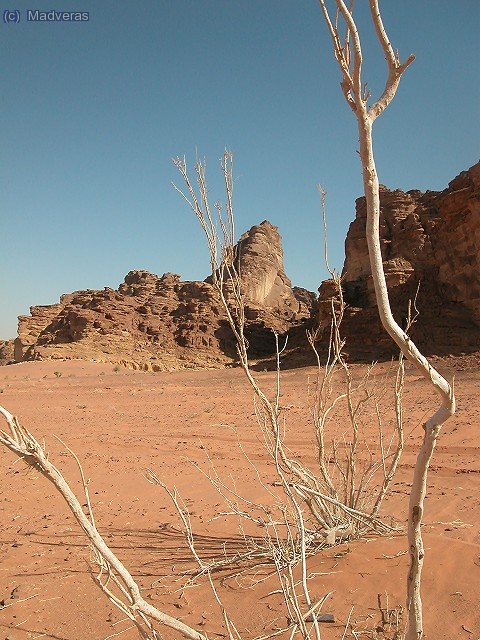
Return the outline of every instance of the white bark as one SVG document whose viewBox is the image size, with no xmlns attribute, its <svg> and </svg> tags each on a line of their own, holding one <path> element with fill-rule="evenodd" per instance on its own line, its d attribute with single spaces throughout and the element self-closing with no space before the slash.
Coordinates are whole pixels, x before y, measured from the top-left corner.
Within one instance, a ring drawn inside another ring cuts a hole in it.
<svg viewBox="0 0 480 640">
<path fill-rule="evenodd" d="M 137 612 L 150 631 L 151 627 L 148 618 L 175 630 L 183 636 L 192 640 L 207 640 L 205 636 L 179 620 L 159 610 L 144 600 L 137 584 L 127 569 L 108 546 L 98 531 L 95 525 L 85 514 L 79 501 L 59 470 L 49 461 L 46 452 L 29 432 L 20 425 L 15 417 L 4 408 L 0 406 L 0 413 L 5 419 L 9 427 L 10 434 L 0 430 L 0 442 L 27 464 L 39 471 L 44 477 L 52 483 L 66 502 L 73 515 L 107 568 L 115 571 L 120 581 L 116 581 L 125 596 L 125 601 L 115 597 L 98 578 L 96 582 L 114 603 L 135 622 Z M 152 637 L 144 632 L 141 637 L 148 638 Z M 141 621 L 136 626 L 141 630 Z"/>
<path fill-rule="evenodd" d="M 441 398 L 441 406 L 424 425 L 424 440 L 416 461 L 409 502 L 408 527 L 408 537 L 410 557 L 410 566 L 407 582 L 407 607 L 409 618 L 406 640 L 420 640 L 423 636 L 422 607 L 420 588 L 424 554 L 421 527 L 424 500 L 426 492 L 428 468 L 441 425 L 455 412 L 455 401 L 453 390 L 449 384 L 430 364 L 394 319 L 391 310 L 383 267 L 379 231 L 380 204 L 379 199 L 379 184 L 374 161 L 372 145 L 372 121 L 368 115 L 363 118 L 358 114 L 360 147 L 365 193 L 367 204 L 367 226 L 366 233 L 372 274 L 379 313 L 382 325 L 399 347 L 404 355 L 434 387 Z"/>
<path fill-rule="evenodd" d="M 411 55 L 402 64 L 388 39 L 382 22 L 377 0 L 369 0 L 372 18 L 378 39 L 383 49 L 388 68 L 388 75 L 383 93 L 371 107 L 367 106 L 369 96 L 362 82 L 361 74 L 362 64 L 362 50 L 357 28 L 351 11 L 342 0 L 335 0 L 337 10 L 344 20 L 347 28 L 347 35 L 342 43 L 337 26 L 331 22 L 325 0 L 319 0 L 333 43 L 335 55 L 343 75 L 342 89 L 346 99 L 357 118 L 363 179 L 367 210 L 366 233 L 371 269 L 379 315 L 383 326 L 405 356 L 433 386 L 441 400 L 440 408 L 424 423 L 424 440 L 418 456 L 413 478 L 409 503 L 408 524 L 408 537 L 410 557 L 410 566 L 407 582 L 407 592 L 408 626 L 405 640 L 419 640 L 423 637 L 422 606 L 420 590 L 424 553 L 421 531 L 421 525 L 429 464 L 441 426 L 455 411 L 455 400 L 453 388 L 430 364 L 394 319 L 390 305 L 381 252 L 379 228 L 380 212 L 379 183 L 374 158 L 372 140 L 372 129 L 374 121 L 384 110 L 394 97 L 403 73 L 415 58 Z"/>
</svg>

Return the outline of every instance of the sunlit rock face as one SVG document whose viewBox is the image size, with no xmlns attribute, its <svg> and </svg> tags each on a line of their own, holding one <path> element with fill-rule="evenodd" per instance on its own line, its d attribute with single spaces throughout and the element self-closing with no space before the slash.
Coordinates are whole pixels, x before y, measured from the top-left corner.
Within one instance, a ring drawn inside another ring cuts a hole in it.
<svg viewBox="0 0 480 640">
<path fill-rule="evenodd" d="M 380 232 L 385 274 L 394 315 L 399 324 L 405 327 L 410 300 L 412 306 L 415 299 L 419 315 L 411 331 L 412 336 L 426 352 L 442 354 L 478 350 L 480 339 L 480 162 L 457 176 L 443 192 L 392 191 L 381 185 L 380 192 L 381 216 Z M 345 244 L 346 257 L 342 274 L 344 298 L 348 306 L 343 328 L 351 352 L 370 352 L 375 356 L 395 351 L 379 322 L 366 242 L 366 203 L 363 197 L 356 200 L 356 216 L 349 229 Z M 324 282 L 320 288 L 319 321 L 325 329 L 330 326 L 331 300 L 336 297 L 330 282 Z"/>
<path fill-rule="evenodd" d="M 167 273 L 160 277 L 142 270 L 128 272 L 119 289 L 87 290 L 62 295 L 57 304 L 31 307 L 29 315 L 20 317 L 13 357 L 14 361 L 51 358 L 77 358 L 112 362 L 147 370 L 167 370 L 192 367 L 223 366 L 235 360 L 235 347 L 219 296 L 210 280 L 185 282 L 176 274 Z M 480 342 L 480 163 L 456 177 L 443 192 L 393 191 L 381 186 L 381 246 L 393 313 L 400 325 L 405 327 L 409 306 L 413 311 L 413 300 L 419 314 L 411 330 L 412 337 L 425 352 L 439 354 L 478 351 Z M 273 354 L 275 347 L 274 333 L 291 335 L 290 343 L 301 349 L 305 343 L 305 331 L 313 316 L 318 318 L 325 345 L 329 335 L 332 303 L 339 304 L 331 281 L 322 282 L 318 303 L 315 294 L 292 285 L 284 270 L 282 242 L 277 228 L 267 221 L 254 226 L 241 237 L 235 249 L 235 265 L 240 276 L 244 295 L 247 338 L 252 356 Z M 365 237 L 366 215 L 365 198 L 356 201 L 356 216 L 349 229 L 345 245 L 346 257 L 342 275 L 344 299 L 347 305 L 342 328 L 350 356 L 370 359 L 391 355 L 397 350 L 379 323 Z M 12 358 L 12 344 L 1 346 L 5 362 Z"/>
<path fill-rule="evenodd" d="M 160 277 L 142 269 L 128 272 L 118 289 L 86 290 L 63 295 L 58 304 L 31 307 L 29 315 L 19 317 L 18 337 L 15 342 L 15 360 L 58 359 L 86 359 L 117 363 L 133 368 L 149 370 L 169 370 L 194 367 L 223 366 L 234 359 L 236 352 L 231 332 L 218 293 L 209 280 L 185 282 L 177 274 L 167 273 Z M 299 288 L 292 289 L 290 281 L 284 273 L 282 243 L 277 228 L 265 221 L 243 235 L 236 248 L 236 263 L 241 277 L 245 300 L 246 334 L 252 355 L 267 355 L 275 349 L 274 331 L 283 334 L 310 318 L 316 301 L 316 295 Z"/>
</svg>

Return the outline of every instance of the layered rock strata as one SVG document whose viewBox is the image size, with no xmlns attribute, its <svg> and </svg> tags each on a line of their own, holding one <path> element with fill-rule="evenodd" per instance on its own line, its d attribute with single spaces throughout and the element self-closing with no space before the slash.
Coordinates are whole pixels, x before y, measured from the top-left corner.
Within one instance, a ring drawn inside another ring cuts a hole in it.
<svg viewBox="0 0 480 640">
<path fill-rule="evenodd" d="M 398 323 L 405 326 L 410 301 L 415 300 L 419 315 L 411 330 L 412 337 L 426 353 L 446 354 L 472 351 L 480 349 L 480 162 L 450 181 L 448 188 L 440 192 L 428 192 L 380 189 L 381 218 L 380 233 L 384 267 L 393 313 Z M 347 338 L 347 349 L 353 354 L 377 357 L 393 353 L 395 349 L 379 322 L 365 236 L 366 222 L 366 203 L 363 197 L 356 200 L 356 217 L 350 226 L 345 244 L 346 257 L 342 274 L 344 299 L 347 305 L 342 331 Z M 330 324 L 332 299 L 337 298 L 331 281 L 326 281 L 320 286 L 319 322 L 327 334 Z"/>
<path fill-rule="evenodd" d="M 167 273 L 160 277 L 145 271 L 129 272 L 118 289 L 89 290 L 63 295 L 57 305 L 31 307 L 29 316 L 20 316 L 15 349 L 15 361 L 56 358 L 61 359 L 86 359 L 119 363 L 129 367 L 150 370 L 168 370 L 181 368 L 219 366 L 235 358 L 235 347 L 218 294 L 209 281 L 183 282 L 177 274 Z M 264 355 L 272 352 L 275 344 L 273 331 L 284 333 L 310 316 L 316 295 L 297 288 L 293 289 L 284 271 L 281 239 L 276 227 L 265 221 L 243 235 L 236 249 L 237 263 L 245 293 L 246 334 L 252 355 Z"/>
</svg>

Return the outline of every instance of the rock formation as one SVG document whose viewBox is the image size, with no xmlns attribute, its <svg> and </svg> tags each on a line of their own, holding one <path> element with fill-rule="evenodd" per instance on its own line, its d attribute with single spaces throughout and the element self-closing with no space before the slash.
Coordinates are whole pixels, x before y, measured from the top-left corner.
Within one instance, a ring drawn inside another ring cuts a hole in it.
<svg viewBox="0 0 480 640">
<path fill-rule="evenodd" d="M 0 366 L 13 363 L 14 361 L 14 340 L 0 340 Z"/>
<path fill-rule="evenodd" d="M 230 362 L 235 355 L 233 340 L 219 297 L 209 280 L 203 281 L 183 282 L 178 275 L 167 273 L 160 277 L 145 271 L 131 271 L 117 290 L 106 288 L 102 291 L 85 290 L 63 295 L 58 304 L 31 307 L 29 316 L 19 317 L 18 336 L 15 342 L 15 361 L 55 358 L 62 359 L 87 359 L 119 363 L 129 367 L 150 370 L 168 370 L 188 367 L 217 366 Z M 274 349 L 274 331 L 282 333 L 310 317 L 316 296 L 301 289 L 293 288 L 283 269 L 283 250 L 277 228 L 266 220 L 243 235 L 237 246 L 237 263 L 245 292 L 247 327 L 246 333 L 253 355 L 265 355 Z"/>
<path fill-rule="evenodd" d="M 58 304 L 32 307 L 29 316 L 20 316 L 14 356 L 15 361 L 51 358 L 69 359 L 78 358 L 120 363 L 133 368 L 164 370 L 192 367 L 221 366 L 235 359 L 235 346 L 218 296 L 210 280 L 183 283 L 178 275 L 167 273 L 160 277 L 144 271 L 131 271 L 117 290 L 81 291 L 63 295 Z M 398 322 L 404 326 L 410 300 L 416 299 L 419 316 L 411 331 L 412 337 L 426 353 L 459 353 L 479 350 L 480 320 L 480 163 L 459 174 L 443 192 L 399 191 L 381 187 L 381 243 L 393 312 Z M 332 299 L 337 297 L 331 281 L 322 282 L 318 307 L 315 294 L 293 286 L 284 271 L 281 240 L 276 227 L 265 221 L 253 227 L 241 237 L 236 249 L 236 266 L 241 277 L 245 298 L 246 333 L 252 356 L 267 356 L 275 351 L 274 331 L 280 334 L 289 332 L 291 345 L 298 354 L 305 351 L 305 329 L 318 314 L 323 344 L 328 339 Z M 365 234 L 366 214 L 365 198 L 356 200 L 356 217 L 350 226 L 345 245 L 346 257 L 342 275 L 344 297 L 347 307 L 341 331 L 347 340 L 346 350 L 351 356 L 371 359 L 390 355 L 397 351 L 379 322 L 370 270 Z M 6 363 L 11 357 L 11 343 L 0 344 L 0 355 Z"/>
<path fill-rule="evenodd" d="M 419 316 L 411 332 L 412 337 L 426 353 L 442 354 L 478 350 L 480 341 L 480 162 L 450 181 L 448 188 L 441 192 L 391 191 L 384 187 L 380 189 L 381 219 L 380 233 L 385 272 L 394 316 L 403 326 L 408 313 L 408 302 L 416 298 Z M 342 274 L 344 298 L 348 306 L 342 332 L 347 338 L 347 351 L 371 358 L 389 354 L 395 351 L 393 344 L 382 328 L 378 318 L 365 236 L 366 216 L 366 203 L 363 197 L 356 200 L 356 217 L 350 226 L 345 245 L 346 257 Z M 331 299 L 336 297 L 331 281 L 325 281 L 320 288 L 319 320 L 325 330 L 330 324 Z"/>
<path fill-rule="evenodd" d="M 316 306 L 316 295 L 299 287 L 292 288 L 291 282 L 284 272 L 282 242 L 277 228 L 265 219 L 260 225 L 254 226 L 240 238 L 237 247 L 235 265 L 240 277 L 246 302 L 246 317 L 250 324 L 259 323 L 279 333 L 284 333 L 292 326 L 309 317 L 312 309 Z"/>
</svg>

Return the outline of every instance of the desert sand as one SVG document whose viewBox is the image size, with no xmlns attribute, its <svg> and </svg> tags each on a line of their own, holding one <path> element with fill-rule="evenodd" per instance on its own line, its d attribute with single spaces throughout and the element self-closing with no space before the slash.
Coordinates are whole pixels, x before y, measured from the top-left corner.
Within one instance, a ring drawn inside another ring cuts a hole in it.
<svg viewBox="0 0 480 640">
<path fill-rule="evenodd" d="M 220 613 L 204 580 L 184 590 L 176 579 L 193 565 L 177 515 L 166 493 L 146 480 L 145 471 L 151 467 L 172 488 L 175 484 L 189 508 L 200 554 L 206 558 L 222 556 L 224 541 L 231 552 L 244 547 L 236 520 L 225 516 L 210 520 L 226 506 L 193 462 L 208 469 L 207 451 L 220 475 L 227 480 L 235 476 L 239 492 L 256 497 L 232 426 L 260 471 L 268 477 L 269 465 L 255 417 L 252 394 L 240 369 L 148 373 L 81 361 L 24 363 L 0 368 L 0 402 L 40 439 L 44 439 L 51 458 L 78 492 L 81 488 L 76 463 L 55 436 L 67 444 L 81 459 L 89 484 L 97 525 L 105 538 L 138 581 L 148 601 L 213 637 L 224 637 Z M 130 624 L 94 585 L 90 573 L 88 544 L 62 499 L 45 480 L 16 460 L 9 451 L 0 450 L 1 505 L 0 510 L 0 639 L 13 640 L 48 638 L 59 640 L 93 640 L 117 637 L 128 640 L 138 637 Z M 423 579 L 425 631 L 427 640 L 477 640 L 480 636 L 480 462 L 477 424 L 480 370 L 475 359 L 446 359 L 438 363 L 442 372 L 455 373 L 459 413 L 445 425 L 432 461 L 423 530 L 426 552 Z M 393 638 L 393 631 L 383 624 L 379 603 L 392 609 L 403 606 L 408 559 L 406 537 L 400 533 L 384 537 L 373 536 L 327 549 L 310 560 L 312 594 L 317 597 L 332 592 L 322 611 L 334 614 L 335 623 L 322 625 L 322 639 L 340 639 L 349 613 L 358 638 Z M 244 565 L 239 578 L 231 569 L 220 575 L 220 593 L 243 637 L 251 638 L 285 626 L 286 614 L 275 577 L 266 578 L 273 568 Z M 398 476 L 382 511 L 405 525 L 409 485 L 416 453 L 422 436 L 422 421 L 436 401 L 430 387 L 408 367 L 405 392 L 405 430 L 408 437 Z M 316 370 L 306 367 L 284 372 L 281 403 L 285 408 L 288 444 L 307 462 L 313 462 L 315 456 L 306 389 Z M 261 385 L 272 391 L 275 373 L 264 371 L 257 374 Z M 353 365 L 359 375 L 364 365 Z"/>
</svg>

